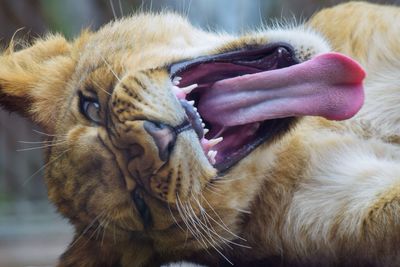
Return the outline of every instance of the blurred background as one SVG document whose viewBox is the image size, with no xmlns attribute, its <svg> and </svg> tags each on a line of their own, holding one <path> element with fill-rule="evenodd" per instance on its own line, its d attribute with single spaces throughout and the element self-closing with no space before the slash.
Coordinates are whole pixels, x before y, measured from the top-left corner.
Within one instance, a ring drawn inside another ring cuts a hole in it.
<svg viewBox="0 0 400 267">
<path fill-rule="evenodd" d="M 187 16 L 193 24 L 205 28 L 237 33 L 256 28 L 263 24 L 270 24 L 272 19 L 283 18 L 305 20 L 321 8 L 333 5 L 344 1 L 328 0 L 165 0 L 142 1 L 128 0 L 70 0 L 66 1 L 56 0 L 0 0 L 0 46 L 5 48 L 14 34 L 17 40 L 31 41 L 47 32 L 60 32 L 71 39 L 83 29 L 88 27 L 95 30 L 112 19 L 128 15 L 137 10 L 156 11 L 163 9 L 174 10 Z M 55 213 L 54 208 L 47 202 L 42 170 L 43 162 L 40 145 L 26 144 L 20 141 L 39 142 L 42 134 L 40 130 L 19 116 L 0 110 L 0 267 L 29 266 L 54 266 L 57 258 L 67 245 L 72 235 L 72 230 L 65 220 Z M 384 0 L 379 2 L 400 4 L 400 0 Z"/>
</svg>

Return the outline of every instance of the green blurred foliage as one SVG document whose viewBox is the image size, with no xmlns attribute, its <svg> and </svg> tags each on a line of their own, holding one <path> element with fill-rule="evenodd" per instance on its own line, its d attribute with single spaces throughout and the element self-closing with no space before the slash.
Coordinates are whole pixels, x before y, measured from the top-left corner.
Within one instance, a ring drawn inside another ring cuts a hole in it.
<svg viewBox="0 0 400 267">
<path fill-rule="evenodd" d="M 41 4 L 43 12 L 49 27 L 50 31 L 55 32 L 62 32 L 65 36 L 70 37 L 74 34 L 72 25 L 71 20 L 74 16 L 73 10 L 67 9 L 63 9 L 62 6 L 63 1 L 45 0 L 41 0 Z"/>
</svg>

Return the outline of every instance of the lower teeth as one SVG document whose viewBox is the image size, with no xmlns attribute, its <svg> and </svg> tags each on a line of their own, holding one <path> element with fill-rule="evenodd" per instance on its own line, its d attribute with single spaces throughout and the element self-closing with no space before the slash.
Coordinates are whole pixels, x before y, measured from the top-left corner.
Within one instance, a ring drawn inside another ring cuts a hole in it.
<svg viewBox="0 0 400 267">
<path fill-rule="evenodd" d="M 207 155 L 209 160 L 211 164 L 215 164 L 216 162 L 216 158 L 215 160 L 217 153 L 217 151 L 211 150 L 207 153 Z"/>
</svg>

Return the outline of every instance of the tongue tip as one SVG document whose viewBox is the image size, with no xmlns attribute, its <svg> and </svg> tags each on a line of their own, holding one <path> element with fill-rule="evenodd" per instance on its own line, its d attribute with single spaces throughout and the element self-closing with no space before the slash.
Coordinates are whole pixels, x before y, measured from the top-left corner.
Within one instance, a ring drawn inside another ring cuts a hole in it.
<svg viewBox="0 0 400 267">
<path fill-rule="evenodd" d="M 334 61 L 340 63 L 345 70 L 345 71 L 349 73 L 349 77 L 351 77 L 353 83 L 357 84 L 358 83 L 362 83 L 366 76 L 366 73 L 364 69 L 358 62 L 347 56 L 343 54 L 336 52 L 329 52 L 327 53 L 319 54 L 314 57 L 314 59 L 319 60 L 330 61 L 330 62 Z"/>
<path fill-rule="evenodd" d="M 342 73 L 342 82 L 347 85 L 347 96 L 342 99 L 342 104 L 340 109 L 324 116 L 326 119 L 339 121 L 349 119 L 356 115 L 362 107 L 364 103 L 365 97 L 363 82 L 366 76 L 366 72 L 360 64 L 351 58 L 347 56 L 340 53 L 334 52 L 331 52 L 323 54 L 318 55 L 313 59 L 330 62 L 334 62 L 339 65 L 337 69 Z"/>
</svg>

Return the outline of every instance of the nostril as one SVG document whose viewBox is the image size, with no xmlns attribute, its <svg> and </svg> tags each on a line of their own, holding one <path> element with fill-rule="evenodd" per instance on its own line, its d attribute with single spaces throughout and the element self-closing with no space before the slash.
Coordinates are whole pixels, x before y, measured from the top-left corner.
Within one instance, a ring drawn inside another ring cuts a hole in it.
<svg viewBox="0 0 400 267">
<path fill-rule="evenodd" d="M 157 147 L 159 152 L 159 156 L 162 161 L 167 161 L 172 151 L 176 141 L 176 134 L 174 130 L 171 126 L 159 122 L 145 121 L 144 124 L 144 128 L 149 134 L 153 139 Z"/>
</svg>

